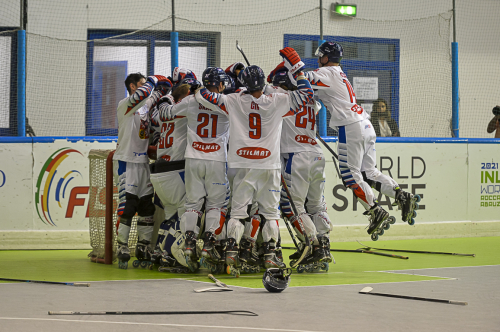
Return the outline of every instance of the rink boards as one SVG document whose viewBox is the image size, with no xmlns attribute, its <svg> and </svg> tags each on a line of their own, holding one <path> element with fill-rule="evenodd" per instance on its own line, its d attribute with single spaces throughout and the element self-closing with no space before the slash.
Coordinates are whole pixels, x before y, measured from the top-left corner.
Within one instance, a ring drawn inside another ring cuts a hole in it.
<svg viewBox="0 0 500 332">
<path fill-rule="evenodd" d="M 379 194 L 379 203 L 399 220 L 383 238 L 385 239 L 450 237 L 463 236 L 492 236 L 500 234 L 500 177 L 498 168 L 500 161 L 500 145 L 498 140 L 478 139 L 381 139 L 377 141 L 377 165 L 382 172 L 391 176 L 404 188 L 422 197 L 415 226 L 409 226 L 400 222 L 400 213 L 391 205 L 394 200 Z M 2 214 L 0 221 L 0 249 L 29 248 L 88 248 L 88 212 L 91 195 L 100 195 L 89 191 L 89 171 L 88 152 L 92 149 L 115 149 L 117 137 L 77 138 L 45 138 L 0 138 L 0 210 Z M 357 239 L 368 240 L 364 229 L 368 221 L 362 213 L 364 209 L 354 198 L 351 191 L 344 187 L 338 176 L 330 153 L 325 149 L 327 180 L 325 186 L 325 198 L 333 225 L 332 241 L 344 241 Z M 336 139 L 326 139 L 331 148 L 336 151 Z"/>
</svg>

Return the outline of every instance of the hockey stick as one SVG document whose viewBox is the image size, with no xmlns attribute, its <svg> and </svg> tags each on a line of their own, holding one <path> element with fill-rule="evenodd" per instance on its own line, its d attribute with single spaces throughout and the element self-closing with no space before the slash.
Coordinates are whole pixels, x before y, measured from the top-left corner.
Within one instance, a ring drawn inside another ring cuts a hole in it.
<svg viewBox="0 0 500 332">
<path fill-rule="evenodd" d="M 449 255 L 466 256 L 475 257 L 475 254 L 465 254 L 459 253 L 439 252 L 427 251 L 407 250 L 388 249 L 378 248 L 371 247 L 361 243 L 362 242 L 357 241 L 361 246 L 362 244 L 365 248 L 372 249 L 385 251 L 398 252 L 416 253 L 429 254 L 438 254 Z"/>
<path fill-rule="evenodd" d="M 193 291 L 198 293 L 207 292 L 219 292 L 232 291 L 234 290 L 229 288 L 213 287 L 207 287 L 209 288 L 196 289 Z"/>
<path fill-rule="evenodd" d="M 447 300 L 428 298 L 399 295 L 380 293 L 378 293 L 370 292 L 374 289 L 371 287 L 365 287 L 358 293 L 363 294 L 365 294 L 381 296 L 397 298 L 416 300 L 444 303 L 451 304 L 460 305 L 464 305 L 464 306 L 468 304 L 467 302 L 457 301 Z"/>
<path fill-rule="evenodd" d="M 343 252 L 362 253 L 371 254 L 389 257 L 401 259 L 409 259 L 409 257 L 389 254 L 377 252 L 367 250 L 359 249 L 354 250 L 342 249 L 330 249 L 331 252 Z M 292 250 L 295 248 L 291 247 L 282 247 L 282 249 L 287 249 Z"/>
<path fill-rule="evenodd" d="M 233 310 L 231 311 L 105 311 L 85 312 L 63 311 L 48 311 L 48 315 L 184 315 L 207 314 L 227 314 L 232 315 L 255 316 L 259 315 L 251 311 L 241 310 Z"/>
<path fill-rule="evenodd" d="M 0 280 L 5 281 L 9 281 L 26 282 L 35 283 L 54 284 L 65 285 L 79 287 L 89 287 L 90 285 L 90 283 L 80 283 L 60 282 L 48 281 L 28 280 L 18 279 L 4 278 L 0 278 Z"/>
<path fill-rule="evenodd" d="M 226 284 L 220 281 L 211 274 L 208 274 L 208 278 L 215 282 L 215 284 L 219 287 L 225 288 L 229 288 Z"/>
<path fill-rule="evenodd" d="M 297 218 L 298 223 L 300 227 L 300 229 L 304 236 L 305 240 L 306 247 L 304 249 L 300 258 L 290 267 L 294 268 L 304 259 L 312 248 L 308 235 L 306 234 L 304 226 L 291 196 L 289 189 L 282 175 L 281 176 L 281 182 L 290 202 L 291 207 L 294 214 Z"/>
<path fill-rule="evenodd" d="M 237 39 L 236 41 L 236 48 L 240 51 L 244 58 L 247 64 L 247 66 L 250 66 L 250 64 L 247 58 L 242 49 L 239 45 Z"/>
<path fill-rule="evenodd" d="M 300 249 L 295 237 L 291 228 L 289 220 L 285 217 L 283 217 L 284 222 L 295 246 L 297 250 L 301 250 Z M 283 247 L 282 247 L 284 249 L 288 249 Z M 294 248 L 289 248 L 292 249 Z"/>
</svg>

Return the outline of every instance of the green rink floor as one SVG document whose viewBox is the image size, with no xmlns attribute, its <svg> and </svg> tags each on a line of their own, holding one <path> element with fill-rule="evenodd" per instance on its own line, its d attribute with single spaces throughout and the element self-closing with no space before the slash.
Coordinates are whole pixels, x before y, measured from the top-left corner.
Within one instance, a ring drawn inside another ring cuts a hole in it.
<svg viewBox="0 0 500 332">
<path fill-rule="evenodd" d="M 337 264 L 330 263 L 329 272 L 311 273 L 293 273 L 290 287 L 307 286 L 325 286 L 353 284 L 363 284 L 433 280 L 445 280 L 446 278 L 435 277 L 424 269 L 473 266 L 500 265 L 500 237 L 476 237 L 474 238 L 460 238 L 377 241 L 364 241 L 365 245 L 381 248 L 462 253 L 475 254 L 475 257 L 469 257 L 446 255 L 407 253 L 391 253 L 410 257 L 406 260 L 360 253 L 332 252 Z M 90 250 L 0 250 L 0 278 L 65 282 L 170 279 L 174 278 L 197 281 L 210 282 L 207 277 L 208 271 L 203 269 L 194 274 L 174 274 L 132 267 L 131 260 L 127 270 L 118 269 L 118 264 L 107 265 L 92 263 L 87 256 Z M 225 274 L 215 276 L 228 285 L 253 288 L 262 288 L 262 273 L 257 274 L 243 274 L 238 278 Z M 359 249 L 361 245 L 355 242 L 331 243 L 332 249 Z M 290 250 L 283 250 L 284 261 L 288 264 L 288 256 L 294 252 Z M 409 272 L 403 270 L 414 270 Z"/>
</svg>

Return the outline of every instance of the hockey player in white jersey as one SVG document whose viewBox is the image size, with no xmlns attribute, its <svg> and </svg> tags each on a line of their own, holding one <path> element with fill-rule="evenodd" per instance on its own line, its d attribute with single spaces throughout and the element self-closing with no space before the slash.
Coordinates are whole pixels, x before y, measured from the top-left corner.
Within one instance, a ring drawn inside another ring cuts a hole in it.
<svg viewBox="0 0 500 332">
<path fill-rule="evenodd" d="M 137 213 L 139 217 L 137 224 L 138 239 L 136 249 L 136 256 L 139 261 L 150 261 L 151 250 L 149 246 L 151 241 L 154 223 L 153 217 L 155 210 L 152 200 L 153 196 L 153 189 L 150 179 L 149 162 L 147 151 L 149 141 L 148 112 L 168 90 L 173 85 L 166 77 L 158 75 L 146 77 L 137 72 L 128 76 L 125 83 L 129 96 L 119 102 L 117 109 L 118 125 L 118 138 L 117 147 L 113 157 L 114 163 L 114 174 L 118 180 L 119 196 L 119 204 L 117 213 L 119 218 L 119 223 L 117 234 L 119 268 L 127 269 L 130 258 L 130 252 L 128 246 L 129 234 L 133 216 Z"/>
<path fill-rule="evenodd" d="M 227 154 L 227 147 L 229 132 L 229 121 L 226 115 L 217 113 L 199 104 L 193 96 L 189 96 L 180 103 L 159 112 L 161 117 L 166 118 L 185 116 L 188 122 L 187 128 L 186 167 L 186 202 L 185 206 L 186 210 L 181 219 L 181 227 L 186 237 L 185 254 L 191 268 L 196 271 L 198 256 L 196 250 L 196 241 L 198 237 L 199 229 L 197 225 L 203 214 L 203 205 L 205 205 L 205 232 L 203 236 L 204 246 L 201 254 L 213 264 L 219 264 L 221 259 L 220 253 L 215 249 L 216 241 L 216 231 L 222 229 L 225 220 L 225 216 L 230 193 L 226 172 Z M 211 67 L 205 70 L 202 77 L 202 81 L 205 87 L 216 93 L 222 93 L 226 87 L 227 76 L 221 68 Z"/>
<path fill-rule="evenodd" d="M 258 66 L 248 66 L 240 74 L 238 79 L 248 90 L 228 95 L 216 94 L 204 89 L 196 93 L 196 99 L 203 105 L 229 117 L 230 125 L 230 137 L 228 159 L 229 168 L 237 169 L 233 182 L 234 190 L 232 194 L 231 203 L 232 208 L 231 217 L 227 225 L 228 242 L 226 250 L 226 264 L 237 268 L 240 264 L 238 257 L 238 246 L 244 230 L 244 220 L 249 218 L 248 207 L 254 202 L 258 203 L 259 213 L 262 218 L 261 223 L 264 252 L 264 264 L 265 268 L 274 267 L 284 267 L 283 263 L 275 257 L 275 247 L 279 234 L 278 222 L 279 216 L 280 169 L 279 144 L 283 117 L 294 114 L 313 97 L 313 92 L 308 81 L 304 79 L 301 70 L 303 63 L 297 53 L 291 48 L 286 48 L 280 51 L 292 73 L 298 73 L 297 84 L 299 89 L 288 94 L 276 94 L 264 95 L 265 75 Z"/>
<path fill-rule="evenodd" d="M 322 105 L 312 99 L 307 106 L 302 108 L 295 116 L 284 118 L 280 144 L 281 154 L 283 160 L 282 175 L 287 185 L 298 212 L 299 216 L 294 216 L 285 188 L 281 192 L 281 206 L 283 215 L 291 222 L 300 239 L 304 242 L 304 236 L 308 236 L 310 241 L 313 245 L 313 252 L 302 261 L 300 265 L 315 270 L 320 262 L 331 263 L 332 259 L 330 252 L 329 234 L 331 229 L 331 224 L 324 199 L 325 169 L 325 161 L 322 150 L 316 140 L 316 115 Z M 290 80 L 286 68 L 284 68 L 273 75 L 272 80 L 274 87 L 283 92 L 297 90 Z M 300 258 L 302 254 L 300 250 L 290 256 L 291 262 Z M 301 228 L 298 223 L 297 217 L 300 217 L 306 234 L 302 234 Z M 323 264 L 326 270 L 328 265 Z M 274 89 L 268 89 L 271 93 Z"/>
<path fill-rule="evenodd" d="M 161 134 L 157 144 L 157 159 L 154 164 L 150 164 L 151 172 L 151 181 L 157 195 L 160 199 L 164 209 L 165 216 L 158 232 L 158 237 L 152 260 L 162 268 L 169 267 L 175 267 L 179 264 L 188 267 L 182 250 L 184 243 L 184 236 L 178 229 L 180 218 L 185 211 L 185 162 L 184 158 L 187 140 L 187 117 L 180 117 L 167 121 L 161 121 L 159 114 L 160 110 L 179 102 L 189 95 L 191 88 L 189 84 L 181 83 L 172 93 L 161 98 L 156 108 L 150 114 L 152 127 Z M 191 82 L 194 88 L 201 84 L 197 81 L 185 79 L 181 82 Z"/>
<path fill-rule="evenodd" d="M 340 170 L 343 181 L 347 187 L 351 188 L 361 204 L 365 207 L 370 222 L 367 232 L 371 234 L 372 240 L 378 239 L 378 234 L 383 235 L 383 228 L 388 229 L 390 225 L 387 220 L 390 215 L 377 202 L 372 191 L 371 187 L 390 197 L 395 198 L 395 203 L 401 208 L 403 220 L 412 224 L 418 207 L 419 196 L 403 191 L 395 181 L 390 177 L 381 173 L 376 167 L 376 153 L 375 149 L 376 135 L 367 113 L 362 107 L 356 104 L 356 97 L 352 86 L 340 66 L 343 50 L 341 45 L 333 42 L 324 42 L 318 48 L 315 54 L 318 58 L 319 69 L 304 74 L 310 82 L 317 97 L 322 100 L 331 115 L 330 127 L 338 129 L 339 135 L 338 153 Z"/>
</svg>

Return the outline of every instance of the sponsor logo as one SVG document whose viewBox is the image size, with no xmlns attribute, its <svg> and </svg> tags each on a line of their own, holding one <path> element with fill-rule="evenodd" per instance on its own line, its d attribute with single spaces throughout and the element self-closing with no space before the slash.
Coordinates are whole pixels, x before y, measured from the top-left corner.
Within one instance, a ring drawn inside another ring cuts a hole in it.
<svg viewBox="0 0 500 332">
<path fill-rule="evenodd" d="M 351 109 L 351 111 L 356 112 L 358 114 L 362 114 L 363 112 L 363 108 L 359 105 L 355 104 L 357 105 L 354 105 Z"/>
<path fill-rule="evenodd" d="M 193 142 L 192 145 L 192 147 L 196 150 L 206 153 L 209 153 L 214 152 L 220 150 L 221 146 L 215 143 L 209 143 L 197 142 Z"/>
<path fill-rule="evenodd" d="M 306 135 L 297 135 L 295 138 L 296 142 L 301 143 L 315 145 L 317 145 L 317 141 L 316 143 L 315 139 L 311 138 Z"/>
<path fill-rule="evenodd" d="M 4 172 L 1 169 L 0 172 L 0 188 L 3 187 L 6 181 L 6 177 Z"/>
<path fill-rule="evenodd" d="M 371 128 L 371 124 L 370 126 L 369 124 L 365 126 L 365 129 Z"/>
<path fill-rule="evenodd" d="M 148 154 L 145 152 L 141 153 L 133 152 L 133 153 L 136 157 L 145 156 Z"/>
<path fill-rule="evenodd" d="M 73 187 L 77 178 L 83 179 L 82 175 L 78 170 L 74 170 L 65 165 L 71 163 L 63 163 L 68 159 L 84 157 L 79 151 L 68 148 L 63 148 L 53 153 L 46 161 L 43 166 L 37 179 L 35 197 L 35 204 L 37 213 L 40 219 L 47 225 L 56 226 L 54 220 L 57 215 L 64 211 L 62 203 L 64 201 L 76 200 L 80 203 L 79 199 L 83 201 L 82 206 L 86 199 L 77 198 L 77 194 L 88 194 L 88 187 Z"/>
<path fill-rule="evenodd" d="M 85 178 L 79 170 L 75 170 L 76 165 L 83 165 L 88 162 L 81 152 L 68 148 L 63 148 L 53 153 L 45 162 L 41 169 L 36 183 L 35 202 L 36 210 L 40 220 L 45 224 L 51 226 L 57 226 L 56 223 L 70 219 L 77 221 L 75 216 L 79 216 L 82 221 L 90 215 L 97 217 L 104 217 L 106 205 L 106 191 L 105 187 L 94 187 L 89 191 Z M 117 205 L 115 199 L 113 202 L 113 211 L 116 211 Z M 118 194 L 118 189 L 114 187 L 113 192 Z"/>
<path fill-rule="evenodd" d="M 480 203 L 481 207 L 500 207 L 500 185 L 499 164 L 492 162 L 487 162 L 485 163 L 481 163 L 481 176 Z"/>
<path fill-rule="evenodd" d="M 244 158 L 251 159 L 263 159 L 268 157 L 272 154 L 271 153 L 270 151 L 264 148 L 258 147 L 245 147 L 237 150 L 237 155 Z"/>
</svg>

